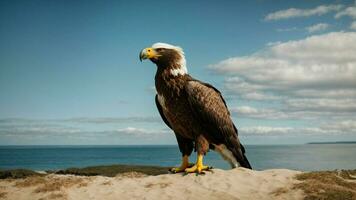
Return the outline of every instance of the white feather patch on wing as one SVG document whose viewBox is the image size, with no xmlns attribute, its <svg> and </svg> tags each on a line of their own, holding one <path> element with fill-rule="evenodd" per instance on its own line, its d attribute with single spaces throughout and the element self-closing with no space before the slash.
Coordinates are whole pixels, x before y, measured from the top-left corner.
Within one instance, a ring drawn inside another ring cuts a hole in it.
<svg viewBox="0 0 356 200">
<path fill-rule="evenodd" d="M 171 70 L 171 74 L 174 76 L 183 75 L 187 74 L 188 72 L 186 65 L 186 61 L 183 49 L 181 47 L 172 45 L 171 44 L 163 43 L 156 43 L 152 45 L 152 48 L 156 49 L 157 48 L 173 49 L 174 50 L 179 54 L 181 58 L 178 62 L 177 65 L 181 66 L 180 67 L 180 68 Z"/>
<path fill-rule="evenodd" d="M 236 159 L 235 158 L 230 150 L 223 144 L 217 145 L 213 144 L 215 148 L 215 152 L 216 150 L 224 159 L 228 161 L 232 168 L 236 168 L 240 166 Z"/>
<path fill-rule="evenodd" d="M 166 109 L 164 96 L 159 94 L 157 94 L 158 98 L 158 101 L 160 105 L 161 105 L 163 109 Z"/>
</svg>

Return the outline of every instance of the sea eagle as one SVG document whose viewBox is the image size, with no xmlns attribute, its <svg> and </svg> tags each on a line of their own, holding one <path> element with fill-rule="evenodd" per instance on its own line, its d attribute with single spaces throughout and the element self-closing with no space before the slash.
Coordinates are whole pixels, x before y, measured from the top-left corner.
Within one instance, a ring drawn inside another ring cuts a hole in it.
<svg viewBox="0 0 356 200">
<path fill-rule="evenodd" d="M 180 166 L 169 170 L 175 173 L 181 172 L 192 173 L 201 173 L 210 167 L 203 165 L 203 156 L 207 153 L 209 149 L 213 149 L 221 154 L 223 158 L 229 162 L 233 168 L 241 166 L 252 169 L 245 155 L 245 150 L 238 137 L 238 132 L 230 116 L 229 111 L 221 94 L 216 88 L 209 84 L 195 79 L 188 74 L 183 48 L 165 43 L 155 43 L 150 47 L 143 49 L 139 55 L 140 60 L 149 59 L 158 66 L 155 77 L 155 86 L 157 93 L 155 97 L 156 105 L 161 116 L 166 125 L 174 131 L 182 157 L 182 162 Z M 197 153 L 197 161 L 193 166 L 189 162 L 189 158 L 194 148 Z"/>
</svg>

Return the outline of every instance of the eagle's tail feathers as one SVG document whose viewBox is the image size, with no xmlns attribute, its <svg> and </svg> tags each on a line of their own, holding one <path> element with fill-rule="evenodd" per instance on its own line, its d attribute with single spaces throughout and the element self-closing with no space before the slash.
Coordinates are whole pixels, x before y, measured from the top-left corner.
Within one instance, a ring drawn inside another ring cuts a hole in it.
<svg viewBox="0 0 356 200">
<path fill-rule="evenodd" d="M 232 146 L 234 146 L 231 150 L 231 151 L 234 156 L 236 160 L 241 166 L 242 167 L 250 169 L 252 169 L 252 168 L 245 154 L 245 150 L 242 144 L 238 144 L 238 142 L 237 142 Z"/>
<path fill-rule="evenodd" d="M 240 166 L 243 167 L 251 169 L 251 166 L 247 158 L 243 152 L 244 152 L 244 150 L 243 146 L 237 145 L 233 147 L 229 147 L 224 144 L 217 145 L 213 144 L 212 143 L 211 149 L 213 149 L 219 153 L 220 153 L 224 160 L 228 161 L 232 168 L 235 168 Z"/>
<path fill-rule="evenodd" d="M 245 154 L 242 153 L 240 149 L 239 150 L 238 152 L 234 151 L 233 152 L 235 153 L 233 153 L 237 161 L 241 166 L 242 167 L 250 169 L 252 169 L 252 168 Z"/>
</svg>

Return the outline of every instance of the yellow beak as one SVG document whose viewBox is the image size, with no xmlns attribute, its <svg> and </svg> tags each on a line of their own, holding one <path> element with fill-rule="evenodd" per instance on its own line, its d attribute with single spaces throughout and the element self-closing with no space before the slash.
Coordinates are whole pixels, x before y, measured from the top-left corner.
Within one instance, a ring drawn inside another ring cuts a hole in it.
<svg viewBox="0 0 356 200">
<path fill-rule="evenodd" d="M 152 48 L 147 48 L 143 49 L 140 53 L 139 58 L 142 63 L 142 60 L 147 59 L 157 58 L 161 55 L 157 54 L 157 52 Z"/>
</svg>

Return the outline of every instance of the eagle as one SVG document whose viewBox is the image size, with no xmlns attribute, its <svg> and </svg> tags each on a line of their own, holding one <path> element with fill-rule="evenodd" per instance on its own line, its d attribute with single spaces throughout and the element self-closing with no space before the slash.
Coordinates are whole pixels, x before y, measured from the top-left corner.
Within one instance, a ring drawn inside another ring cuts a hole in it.
<svg viewBox="0 0 356 200">
<path fill-rule="evenodd" d="M 169 128 L 173 130 L 177 140 L 180 152 L 182 153 L 182 164 L 169 170 L 174 173 L 182 172 L 189 173 L 203 173 L 211 168 L 203 164 L 203 158 L 210 149 L 214 150 L 221 154 L 223 158 L 229 162 L 232 168 L 239 167 L 252 168 L 245 154 L 245 148 L 240 142 L 238 136 L 238 131 L 232 120 L 226 103 L 219 90 L 209 84 L 196 79 L 189 75 L 186 65 L 186 61 L 184 53 L 181 47 L 165 43 L 156 43 L 151 46 L 140 51 L 139 57 L 140 61 L 147 59 L 151 60 L 158 67 L 155 76 L 155 85 L 156 91 L 155 102 L 162 119 Z M 194 149 L 197 154 L 197 159 L 195 164 L 189 164 L 189 157 Z"/>
</svg>

